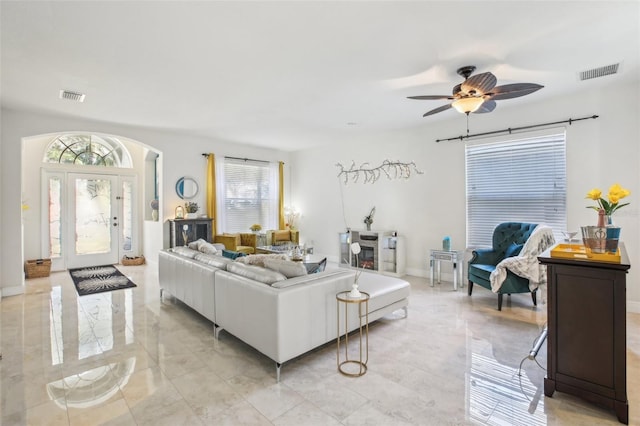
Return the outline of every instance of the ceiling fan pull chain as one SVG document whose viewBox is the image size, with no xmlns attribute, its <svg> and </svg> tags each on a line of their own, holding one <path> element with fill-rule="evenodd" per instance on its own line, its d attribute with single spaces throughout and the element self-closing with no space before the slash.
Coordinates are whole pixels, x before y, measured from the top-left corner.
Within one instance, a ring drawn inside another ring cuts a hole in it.
<svg viewBox="0 0 640 426">
<path fill-rule="evenodd" d="M 469 136 L 469 112 L 467 112 L 466 115 L 466 119 L 467 135 L 467 139 Z"/>
</svg>

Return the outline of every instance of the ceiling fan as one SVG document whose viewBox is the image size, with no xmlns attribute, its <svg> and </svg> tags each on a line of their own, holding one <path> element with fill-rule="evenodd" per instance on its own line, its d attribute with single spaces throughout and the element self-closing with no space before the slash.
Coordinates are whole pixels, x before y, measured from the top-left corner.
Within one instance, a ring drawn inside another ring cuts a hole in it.
<svg viewBox="0 0 640 426">
<path fill-rule="evenodd" d="M 445 111 L 453 107 L 458 111 L 465 114 L 474 113 L 487 113 L 493 111 L 496 107 L 496 101 L 500 100 L 516 98 L 530 94 L 544 87 L 542 85 L 530 83 L 519 83 L 496 86 L 497 79 L 491 72 L 487 72 L 471 76 L 477 67 L 472 65 L 462 67 L 457 70 L 457 74 L 465 78 L 465 81 L 453 87 L 452 95 L 435 95 L 409 96 L 408 99 L 425 100 L 435 100 L 446 99 L 454 101 L 450 103 L 426 112 L 423 116 L 424 117 Z"/>
</svg>

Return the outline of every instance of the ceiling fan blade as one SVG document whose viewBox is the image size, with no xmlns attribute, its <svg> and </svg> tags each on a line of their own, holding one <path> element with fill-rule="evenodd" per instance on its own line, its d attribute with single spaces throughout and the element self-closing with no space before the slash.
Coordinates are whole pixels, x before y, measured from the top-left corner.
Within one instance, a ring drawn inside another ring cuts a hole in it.
<svg viewBox="0 0 640 426">
<path fill-rule="evenodd" d="M 423 117 L 429 116 L 440 112 L 446 111 L 446 110 L 451 108 L 451 104 L 447 104 L 429 111 L 424 114 L 423 113 Z"/>
<path fill-rule="evenodd" d="M 407 97 L 408 99 L 425 100 L 433 100 L 450 99 L 454 99 L 452 96 L 448 95 L 423 95 L 419 96 L 411 96 Z"/>
<path fill-rule="evenodd" d="M 536 84 L 530 83 L 517 83 L 515 84 L 511 84 L 494 87 L 488 95 L 489 99 L 496 100 L 500 100 L 516 98 L 530 94 L 544 87 L 544 86 Z"/>
<path fill-rule="evenodd" d="M 487 73 L 478 74 L 470 77 L 461 84 L 461 89 L 467 93 L 471 93 L 471 91 L 475 91 L 478 94 L 484 94 L 490 92 L 494 88 L 497 83 L 496 77 L 490 72 L 485 72 Z"/>
<path fill-rule="evenodd" d="M 461 90 L 461 84 L 457 84 L 457 85 L 453 87 L 452 93 L 453 95 L 457 95 Z"/>
<path fill-rule="evenodd" d="M 491 100 L 485 100 L 475 113 L 487 113 L 491 112 L 495 109 L 497 105 L 495 101 Z"/>
</svg>

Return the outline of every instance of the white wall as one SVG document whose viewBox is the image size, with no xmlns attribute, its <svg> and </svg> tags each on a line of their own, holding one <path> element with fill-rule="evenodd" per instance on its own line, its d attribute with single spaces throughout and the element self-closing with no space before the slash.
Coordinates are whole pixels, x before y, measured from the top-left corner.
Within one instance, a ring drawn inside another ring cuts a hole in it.
<svg viewBox="0 0 640 426">
<path fill-rule="evenodd" d="M 428 275 L 428 249 L 441 247 L 442 238 L 448 234 L 452 239 L 452 248 L 464 249 L 466 236 L 464 143 L 459 141 L 435 143 L 436 139 L 454 137 L 466 133 L 465 115 L 447 111 L 451 118 L 445 122 L 416 117 L 425 124 L 413 129 L 386 133 L 366 132 L 366 125 L 341 137 L 332 136 L 323 147 L 294 153 L 292 157 L 293 199 L 303 215 L 300 221 L 301 239 L 314 239 L 316 252 L 323 253 L 337 260 L 338 252 L 337 233 L 347 228 L 364 229 L 363 219 L 374 205 L 376 213 L 372 229 L 394 229 L 406 237 L 407 272 L 412 275 Z M 623 227 L 622 234 L 632 265 L 628 278 L 627 293 L 629 309 L 640 312 L 639 257 L 640 229 L 638 225 L 640 202 L 639 144 L 640 138 L 638 97 L 628 95 L 640 91 L 640 86 L 636 84 L 590 90 L 580 95 L 524 106 L 509 106 L 509 100 L 499 102 L 496 110 L 491 114 L 471 115 L 469 119 L 470 132 L 474 133 L 596 115 L 600 118 L 567 125 L 568 227 L 576 230 L 583 225 L 595 224 L 597 218 L 584 194 L 593 187 L 600 187 L 605 193 L 615 181 L 631 190 L 630 204 L 614 215 L 616 224 Z M 342 186 L 338 181 L 336 163 L 349 166 L 352 160 L 378 165 L 385 159 L 415 162 L 426 173 L 404 181 L 389 181 L 383 178 L 375 184 L 351 183 Z M 345 206 L 346 225 L 342 213 L 342 199 Z M 425 110 L 432 104 L 425 103 Z"/>
<path fill-rule="evenodd" d="M 0 160 L 2 180 L 0 184 L 1 203 L 0 220 L 0 242 L 1 264 L 0 287 L 4 296 L 22 293 L 24 281 L 23 266 L 23 244 L 21 234 L 21 214 L 22 162 L 41 162 L 41 154 L 36 158 L 22 158 L 22 139 L 37 135 L 73 131 L 95 132 L 120 136 L 136 141 L 160 152 L 163 163 L 160 221 L 156 223 L 147 220 L 142 226 L 144 242 L 143 252 L 151 264 L 157 262 L 157 252 L 168 240 L 168 220 L 174 216 L 174 208 L 183 202 L 175 192 L 175 182 L 181 176 L 192 176 L 198 180 L 202 189 L 194 201 L 203 207 L 205 199 L 205 184 L 206 160 L 200 153 L 213 152 L 217 155 L 256 158 L 272 161 L 284 161 L 288 164 L 289 157 L 287 153 L 216 140 L 190 136 L 173 131 L 154 130 L 100 122 L 3 109 L 0 114 L 3 124 L 0 135 Z M 32 249 L 29 243 L 30 254 Z"/>
<path fill-rule="evenodd" d="M 407 272 L 413 275 L 426 275 L 428 249 L 441 247 L 442 236 L 451 235 L 453 248 L 465 247 L 465 199 L 464 142 L 434 143 L 435 139 L 461 135 L 466 131 L 465 116 L 449 112 L 450 119 L 440 121 L 416 117 L 422 123 L 416 128 L 383 133 L 367 131 L 366 124 L 345 131 L 322 135 L 314 132 L 313 138 L 325 138 L 324 146 L 291 154 L 166 132 L 12 111 L 2 109 L 0 207 L 1 286 L 5 297 L 22 288 L 22 250 L 16 247 L 20 245 L 20 141 L 22 137 L 68 130 L 84 130 L 126 136 L 161 151 L 163 163 L 161 227 L 167 218 L 172 218 L 175 206 L 182 202 L 174 192 L 177 177 L 190 174 L 203 183 L 206 165 L 201 153 L 208 152 L 224 155 L 286 161 L 291 199 L 286 201 L 303 212 L 299 222 L 302 242 L 314 240 L 316 252 L 325 254 L 336 260 L 338 256 L 337 234 L 348 226 L 354 229 L 364 228 L 362 220 L 372 207 L 377 206 L 373 229 L 394 229 L 407 238 Z M 472 133 L 568 119 L 597 114 L 600 118 L 567 125 L 568 225 L 571 230 L 595 222 L 594 211 L 584 208 L 590 204 L 583 196 L 594 186 L 605 190 L 616 181 L 631 190 L 630 204 L 615 215 L 616 223 L 623 227 L 622 234 L 632 265 L 628 278 L 627 295 L 629 309 L 640 312 L 639 259 L 640 228 L 638 222 L 640 199 L 639 145 L 640 137 L 640 110 L 637 102 L 640 86 L 638 82 L 617 87 L 600 84 L 598 88 L 588 88 L 582 94 L 524 106 L 513 100 L 500 101 L 495 112 L 483 115 L 471 115 L 469 123 Z M 350 183 L 345 186 L 338 183 L 336 162 L 349 166 L 352 160 L 377 165 L 385 159 L 415 162 L 426 173 L 404 181 L 380 181 L 374 184 Z M 341 192 L 344 196 L 346 224 L 343 218 Z M 153 232 L 145 222 L 145 236 Z M 203 204 L 204 196 L 202 191 L 198 203 Z M 145 246 L 145 256 L 151 247 Z"/>
</svg>

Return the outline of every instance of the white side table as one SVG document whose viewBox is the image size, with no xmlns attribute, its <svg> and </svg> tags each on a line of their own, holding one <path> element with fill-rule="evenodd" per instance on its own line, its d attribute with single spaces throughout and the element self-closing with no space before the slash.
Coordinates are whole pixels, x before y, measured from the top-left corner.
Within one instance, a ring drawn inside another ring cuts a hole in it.
<svg viewBox="0 0 640 426">
<path fill-rule="evenodd" d="M 462 279 L 462 267 L 458 267 L 459 262 L 463 261 L 463 252 L 454 250 L 450 251 L 442 250 L 432 250 L 430 252 L 430 278 L 431 286 L 434 287 L 434 269 L 437 269 L 437 283 L 441 282 L 441 261 L 452 263 L 453 269 L 453 281 L 454 291 L 457 291 L 457 287 L 458 275 L 460 275 L 461 287 L 464 287 L 464 282 Z"/>
</svg>

